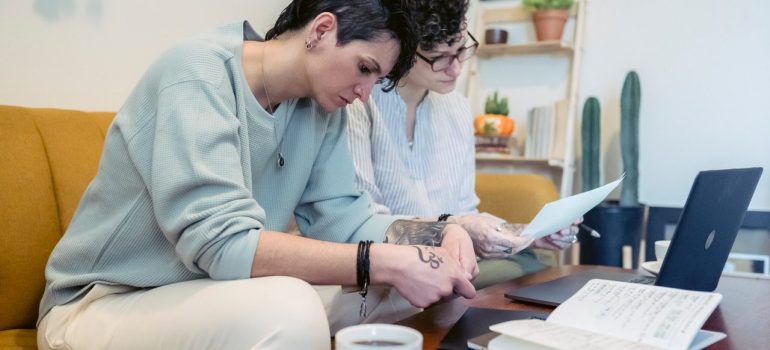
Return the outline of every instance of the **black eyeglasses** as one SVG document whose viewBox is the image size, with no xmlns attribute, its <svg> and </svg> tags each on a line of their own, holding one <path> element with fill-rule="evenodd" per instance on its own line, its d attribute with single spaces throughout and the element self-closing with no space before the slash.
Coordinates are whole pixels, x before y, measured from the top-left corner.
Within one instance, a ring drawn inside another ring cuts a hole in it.
<svg viewBox="0 0 770 350">
<path fill-rule="evenodd" d="M 469 38 L 473 41 L 472 45 L 464 47 L 458 50 L 457 54 L 453 55 L 443 55 L 434 59 L 430 59 L 417 52 L 416 55 L 431 65 L 431 69 L 435 72 L 443 71 L 444 70 L 451 66 L 452 62 L 456 59 L 460 62 L 468 61 L 474 55 L 479 45 L 478 41 L 473 36 L 470 32 L 467 32 Z"/>
</svg>

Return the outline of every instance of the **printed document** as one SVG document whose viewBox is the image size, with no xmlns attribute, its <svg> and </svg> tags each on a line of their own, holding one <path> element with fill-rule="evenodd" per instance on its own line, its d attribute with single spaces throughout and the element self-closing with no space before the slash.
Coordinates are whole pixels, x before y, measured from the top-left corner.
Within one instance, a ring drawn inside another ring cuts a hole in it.
<svg viewBox="0 0 770 350">
<path fill-rule="evenodd" d="M 490 330 L 503 334 L 489 343 L 489 349 L 508 349 L 515 344 L 521 349 L 522 343 L 531 345 L 523 348 L 540 349 L 686 349 L 705 347 L 725 337 L 724 333 L 699 331 L 723 297 L 719 293 L 703 292 L 624 282 L 595 279 L 590 281 L 574 295 L 554 310 L 546 321 L 536 320 L 525 320 L 511 321 L 491 326 Z"/>
<path fill-rule="evenodd" d="M 569 226 L 591 209 L 601 203 L 618 185 L 623 179 L 625 174 L 616 180 L 598 188 L 568 197 L 546 204 L 538 213 L 522 233 L 523 236 L 530 235 L 538 239 L 558 231 Z"/>
</svg>

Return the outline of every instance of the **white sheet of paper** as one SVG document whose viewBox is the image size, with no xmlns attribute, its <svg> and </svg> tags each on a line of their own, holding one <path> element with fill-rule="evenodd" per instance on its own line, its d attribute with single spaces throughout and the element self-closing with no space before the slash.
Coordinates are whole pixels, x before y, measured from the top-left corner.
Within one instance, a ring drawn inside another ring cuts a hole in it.
<svg viewBox="0 0 770 350">
<path fill-rule="evenodd" d="M 558 231 L 569 226 L 588 211 L 603 201 L 618 185 L 624 179 L 624 174 L 616 180 L 598 188 L 568 197 L 546 204 L 524 230 L 521 235 L 532 235 L 534 239 L 538 239 Z"/>
</svg>

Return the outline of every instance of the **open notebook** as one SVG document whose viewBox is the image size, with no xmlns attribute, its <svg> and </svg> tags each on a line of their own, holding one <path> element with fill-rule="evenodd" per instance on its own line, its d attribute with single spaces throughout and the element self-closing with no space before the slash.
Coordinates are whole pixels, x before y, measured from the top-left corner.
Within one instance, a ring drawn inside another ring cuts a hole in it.
<svg viewBox="0 0 770 350">
<path fill-rule="evenodd" d="M 692 291 L 664 287 L 596 279 L 590 281 L 574 295 L 555 309 L 545 321 L 534 319 L 509 321 L 494 325 L 489 328 L 500 335 L 489 341 L 488 350 L 525 349 L 668 349 L 701 349 L 726 337 L 724 333 L 700 330 L 702 326 L 722 299 L 720 293 Z"/>
</svg>

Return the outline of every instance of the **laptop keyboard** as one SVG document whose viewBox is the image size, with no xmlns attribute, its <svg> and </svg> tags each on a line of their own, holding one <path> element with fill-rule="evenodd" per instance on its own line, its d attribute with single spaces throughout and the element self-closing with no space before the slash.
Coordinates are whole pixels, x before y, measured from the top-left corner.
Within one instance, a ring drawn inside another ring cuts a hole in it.
<svg viewBox="0 0 770 350">
<path fill-rule="evenodd" d="M 653 285 L 655 282 L 655 278 L 643 276 L 639 276 L 632 279 L 627 282 L 633 283 L 644 284 Z"/>
</svg>

